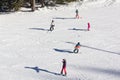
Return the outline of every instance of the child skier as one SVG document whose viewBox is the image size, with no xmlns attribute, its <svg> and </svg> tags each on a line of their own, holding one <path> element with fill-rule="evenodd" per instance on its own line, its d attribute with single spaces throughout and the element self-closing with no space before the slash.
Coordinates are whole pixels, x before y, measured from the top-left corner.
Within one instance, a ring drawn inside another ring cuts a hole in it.
<svg viewBox="0 0 120 80">
<path fill-rule="evenodd" d="M 76 9 L 75 13 L 76 11 L 76 15 L 75 18 L 79 19 L 78 9 Z"/>
<path fill-rule="evenodd" d="M 73 49 L 73 53 L 78 53 L 79 51 L 80 46 L 80 42 L 79 41 L 76 45 L 74 51 Z"/>
<path fill-rule="evenodd" d="M 66 59 L 64 59 L 62 60 L 63 66 L 62 64 L 61 74 L 65 76 L 67 75 L 66 66 Z M 63 73 L 64 71 L 64 75 Z"/>
<path fill-rule="evenodd" d="M 88 21 L 88 27 L 87 29 L 89 32 L 90 28 L 90 23 Z"/>
<path fill-rule="evenodd" d="M 55 27 L 54 20 L 52 20 L 50 27 L 50 29 L 48 30 L 53 31 L 54 29 L 54 25 Z"/>
</svg>

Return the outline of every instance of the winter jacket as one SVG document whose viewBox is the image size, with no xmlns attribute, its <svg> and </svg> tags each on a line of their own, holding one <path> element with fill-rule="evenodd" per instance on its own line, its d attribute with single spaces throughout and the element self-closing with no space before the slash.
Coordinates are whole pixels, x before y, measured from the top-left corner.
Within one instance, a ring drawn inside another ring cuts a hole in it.
<svg viewBox="0 0 120 80">
<path fill-rule="evenodd" d="M 63 68 L 66 68 L 66 60 L 63 59 L 62 63 L 63 61 Z"/>
</svg>

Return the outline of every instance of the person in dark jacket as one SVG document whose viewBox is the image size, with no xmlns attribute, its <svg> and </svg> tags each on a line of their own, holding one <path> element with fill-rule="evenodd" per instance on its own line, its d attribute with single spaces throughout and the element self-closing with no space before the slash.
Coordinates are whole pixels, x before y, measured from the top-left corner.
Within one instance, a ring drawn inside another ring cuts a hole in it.
<svg viewBox="0 0 120 80">
<path fill-rule="evenodd" d="M 54 20 L 52 20 L 50 27 L 50 31 L 53 31 L 54 29 L 55 23 L 54 25 Z"/>
<path fill-rule="evenodd" d="M 79 12 L 77 8 L 75 12 L 76 13 L 75 18 L 79 19 Z"/>
<path fill-rule="evenodd" d="M 75 47 L 73 51 L 73 53 L 78 53 L 79 51 L 80 46 L 80 42 L 78 42 Z"/>
<path fill-rule="evenodd" d="M 66 59 L 64 59 L 62 60 L 63 66 L 62 64 L 61 74 L 67 76 L 65 75 L 67 75 L 66 66 Z M 63 73 L 64 73 L 65 74 L 63 74 Z"/>
</svg>

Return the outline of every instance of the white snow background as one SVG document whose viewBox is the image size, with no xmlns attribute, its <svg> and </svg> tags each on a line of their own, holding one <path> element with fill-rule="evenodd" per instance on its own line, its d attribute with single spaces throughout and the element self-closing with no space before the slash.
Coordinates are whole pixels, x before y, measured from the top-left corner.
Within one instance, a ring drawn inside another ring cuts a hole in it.
<svg viewBox="0 0 120 80">
<path fill-rule="evenodd" d="M 27 12 L 26 9 L 21 9 L 21 11 L 9 14 L 0 14 L 0 80 L 120 80 L 120 0 L 86 0 L 80 7 L 80 3 L 72 3 L 66 6 L 61 6 L 51 9 L 44 8 L 37 10 L 34 12 Z M 60 73 L 62 65 L 62 60 L 64 57 L 67 61 L 67 76 L 56 75 Z M 69 53 L 73 51 L 74 47 L 77 42 L 81 42 L 80 54 Z M 52 18 L 55 22 L 55 30 L 51 32 L 48 31 Z M 75 15 L 75 9 L 79 10 L 80 19 L 74 19 Z M 90 22 L 91 26 L 90 31 L 87 31 L 87 23 Z"/>
</svg>

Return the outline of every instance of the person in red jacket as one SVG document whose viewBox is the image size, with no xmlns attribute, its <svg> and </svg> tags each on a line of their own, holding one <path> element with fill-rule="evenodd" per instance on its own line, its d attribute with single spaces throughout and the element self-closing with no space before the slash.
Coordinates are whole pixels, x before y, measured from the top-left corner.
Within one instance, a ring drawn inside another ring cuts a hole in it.
<svg viewBox="0 0 120 80">
<path fill-rule="evenodd" d="M 78 53 L 79 51 L 80 46 L 80 42 L 78 42 L 75 46 L 74 51 L 73 49 L 73 53 Z"/>
<path fill-rule="evenodd" d="M 90 23 L 88 21 L 88 27 L 87 29 L 89 32 L 90 28 Z"/>
<path fill-rule="evenodd" d="M 61 74 L 67 76 L 65 75 L 67 75 L 66 66 L 66 59 L 64 59 L 62 60 L 63 66 L 62 64 Z M 63 73 L 64 73 L 65 74 L 63 74 Z"/>
</svg>

